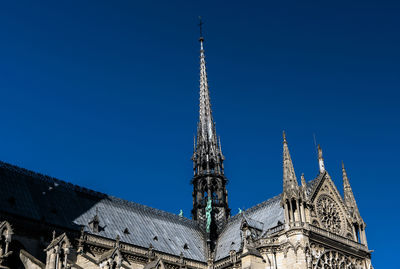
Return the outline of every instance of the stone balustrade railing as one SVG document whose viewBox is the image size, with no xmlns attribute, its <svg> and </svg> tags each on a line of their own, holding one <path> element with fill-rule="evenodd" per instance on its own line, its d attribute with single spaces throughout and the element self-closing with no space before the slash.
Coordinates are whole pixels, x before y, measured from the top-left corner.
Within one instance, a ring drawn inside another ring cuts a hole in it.
<svg viewBox="0 0 400 269">
<path fill-rule="evenodd" d="M 280 225 L 273 227 L 267 230 L 266 235 L 270 235 L 281 231 L 284 230 L 285 226 L 284 224 L 280 224 Z"/>
<path fill-rule="evenodd" d="M 368 249 L 366 246 L 347 238 L 333 233 L 325 230 L 313 225 L 309 224 L 309 230 L 313 232 L 324 236 L 340 242 L 351 246 L 364 251 L 368 251 Z"/>
<path fill-rule="evenodd" d="M 337 241 L 348 245 L 353 247 L 364 251 L 368 251 L 368 247 L 355 241 L 342 236 L 331 232 L 308 223 L 302 222 L 296 221 L 298 222 L 293 222 L 289 223 L 286 227 L 286 229 L 298 228 L 302 228 L 304 229 L 326 237 Z M 263 235 L 268 237 L 271 235 L 279 232 L 285 229 L 285 224 L 281 224 L 279 225 L 271 228 Z M 261 239 L 260 243 L 267 243 L 262 240 Z"/>
</svg>

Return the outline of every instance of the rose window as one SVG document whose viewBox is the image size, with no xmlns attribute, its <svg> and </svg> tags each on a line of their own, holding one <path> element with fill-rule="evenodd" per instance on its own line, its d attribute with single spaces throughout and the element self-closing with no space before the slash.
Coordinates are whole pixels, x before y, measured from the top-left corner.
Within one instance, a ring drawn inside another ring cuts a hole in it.
<svg viewBox="0 0 400 269">
<path fill-rule="evenodd" d="M 324 195 L 319 198 L 316 204 L 317 211 L 321 223 L 324 228 L 330 231 L 338 234 L 341 232 L 342 222 L 339 210 L 337 205 L 333 199 L 329 197 Z"/>
</svg>

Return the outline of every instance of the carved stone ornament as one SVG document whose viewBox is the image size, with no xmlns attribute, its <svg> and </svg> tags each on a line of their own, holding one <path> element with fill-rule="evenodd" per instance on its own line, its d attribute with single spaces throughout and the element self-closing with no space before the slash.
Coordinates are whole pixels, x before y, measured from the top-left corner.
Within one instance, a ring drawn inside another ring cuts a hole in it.
<svg viewBox="0 0 400 269">
<path fill-rule="evenodd" d="M 342 232 L 342 223 L 343 223 L 339 209 L 339 208 L 337 204 L 333 199 L 326 195 L 321 195 L 318 199 L 316 203 L 316 210 L 320 220 L 321 224 L 325 229 L 334 233 L 339 234 Z"/>
<path fill-rule="evenodd" d="M 354 264 L 349 258 L 342 254 L 338 252 L 334 251 L 327 251 L 320 256 L 315 265 L 314 268 L 319 269 L 319 268 L 340 269 L 355 269 L 357 268 Z"/>
</svg>

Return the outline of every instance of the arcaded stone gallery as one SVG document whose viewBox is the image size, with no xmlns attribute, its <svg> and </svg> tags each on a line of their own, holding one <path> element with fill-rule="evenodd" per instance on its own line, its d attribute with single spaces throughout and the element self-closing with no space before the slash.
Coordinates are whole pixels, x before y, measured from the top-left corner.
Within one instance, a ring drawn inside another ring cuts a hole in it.
<svg viewBox="0 0 400 269">
<path fill-rule="evenodd" d="M 224 157 L 212 115 L 204 52 L 204 39 L 200 37 L 200 108 L 193 157 L 193 206 L 191 219 L 107 195 L 5 163 L 0 162 L 0 268 L 59 269 L 63 268 L 108 269 L 126 268 L 139 269 L 204 269 L 241 268 L 268 269 L 301 268 L 307 269 L 322 268 L 371 268 L 371 252 L 368 248 L 365 223 L 360 215 L 347 173 L 343 164 L 343 198 L 325 168 L 322 150 L 318 145 L 319 175 L 308 182 L 302 174 L 299 185 L 293 166 L 285 133 L 283 135 L 283 158 L 282 193 L 231 217 L 227 192 L 227 179 L 224 173 Z"/>
</svg>

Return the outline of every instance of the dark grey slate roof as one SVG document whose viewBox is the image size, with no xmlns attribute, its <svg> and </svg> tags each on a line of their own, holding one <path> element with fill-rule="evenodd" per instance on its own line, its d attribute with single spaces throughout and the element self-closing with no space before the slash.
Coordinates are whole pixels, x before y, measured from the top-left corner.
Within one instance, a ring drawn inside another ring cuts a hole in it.
<svg viewBox="0 0 400 269">
<path fill-rule="evenodd" d="M 216 253 L 216 260 L 222 259 L 228 256 L 231 250 L 239 251 L 241 246 L 240 226 L 244 218 L 250 226 L 262 231 L 263 234 L 269 229 L 278 225 L 278 222 L 284 223 L 284 211 L 280 204 L 281 199 L 281 195 L 278 195 L 251 208 L 243 212 L 243 214 L 238 214 L 231 218 L 222 232 L 217 242 Z M 307 195 L 311 195 L 323 176 L 323 174 L 306 183 L 306 191 Z"/>
<path fill-rule="evenodd" d="M 284 221 L 284 213 L 283 209 L 280 205 L 280 194 L 251 208 L 243 212 L 246 218 L 252 220 L 252 225 L 257 225 L 258 229 L 261 227 L 260 222 L 263 223 L 262 227 L 262 231 L 265 231 L 277 225 L 279 221 L 283 223 Z M 222 232 L 217 242 L 215 259 L 219 260 L 228 256 L 231 250 L 239 251 L 241 246 L 240 227 L 243 218 L 243 214 L 237 214 L 229 220 L 226 226 Z"/>
<path fill-rule="evenodd" d="M 102 229 L 96 234 L 114 240 L 118 234 L 123 242 L 147 248 L 151 242 L 155 250 L 179 256 L 182 251 L 185 258 L 201 261 L 205 261 L 205 248 L 203 235 L 195 221 L 166 212 L 90 190 L 50 177 L 46 176 L 2 162 L 0 162 L 0 211 L 70 229 L 79 230 L 81 225 L 85 225 L 85 231 L 91 232 L 87 225 L 97 212 Z M 122 232 L 127 228 L 129 233 Z M 183 248 L 186 243 L 188 248 Z"/>
<path fill-rule="evenodd" d="M 244 211 L 243 214 L 243 218 L 249 227 L 257 229 L 261 231 L 263 230 L 264 223 L 253 219 L 247 216 L 247 215 Z"/>
<path fill-rule="evenodd" d="M 43 175 L 12 165 L 0 161 L 0 211 L 19 216 L 78 231 L 81 225 L 85 225 L 85 231 L 92 233 L 87 225 L 97 213 L 101 228 L 97 235 L 114 240 L 118 234 L 122 240 L 120 241 L 147 248 L 151 243 L 155 250 L 179 256 L 182 251 L 185 258 L 206 262 L 205 237 L 195 221 L 153 208 L 124 200 L 65 182 L 58 179 Z M 229 219 L 217 242 L 216 249 L 216 261 L 229 256 L 229 250 L 239 251 L 241 246 L 240 228 L 243 217 L 250 226 L 264 232 L 273 227 L 277 226 L 278 222 L 284 223 L 284 214 L 283 209 L 280 205 L 280 194 L 247 210 Z M 307 183 L 307 195 L 312 194 L 324 174 Z M 130 232 L 124 234 L 125 229 Z"/>
</svg>

